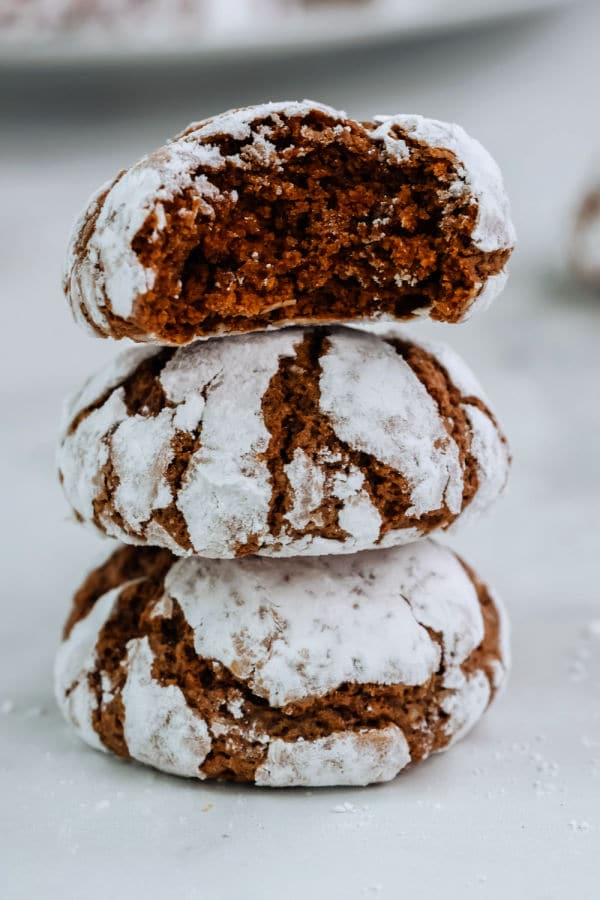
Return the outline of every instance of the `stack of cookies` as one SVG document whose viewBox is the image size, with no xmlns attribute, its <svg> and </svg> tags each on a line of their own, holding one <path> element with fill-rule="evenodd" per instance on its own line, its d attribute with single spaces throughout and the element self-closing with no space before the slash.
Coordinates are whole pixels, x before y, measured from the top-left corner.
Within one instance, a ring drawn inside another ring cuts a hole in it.
<svg viewBox="0 0 600 900">
<path fill-rule="evenodd" d="M 56 663 L 56 692 L 63 714 L 88 744 L 178 775 L 246 781 L 268 786 L 363 784 L 391 779 L 403 768 L 449 746 L 473 726 L 504 682 L 507 668 L 506 622 L 500 604 L 467 564 L 428 536 L 482 512 L 500 495 L 511 461 L 505 438 L 475 377 L 449 347 L 420 342 L 396 329 L 380 336 L 364 324 L 424 317 L 458 323 L 501 291 L 514 236 L 500 172 L 485 150 L 457 126 L 402 114 L 359 123 L 328 107 L 306 101 L 251 107 L 197 123 L 101 188 L 77 223 L 70 246 L 65 287 L 75 318 L 95 334 L 137 342 L 85 385 L 67 406 L 59 453 L 60 480 L 77 519 L 122 542 L 105 563 L 89 575 L 76 594 Z"/>
</svg>

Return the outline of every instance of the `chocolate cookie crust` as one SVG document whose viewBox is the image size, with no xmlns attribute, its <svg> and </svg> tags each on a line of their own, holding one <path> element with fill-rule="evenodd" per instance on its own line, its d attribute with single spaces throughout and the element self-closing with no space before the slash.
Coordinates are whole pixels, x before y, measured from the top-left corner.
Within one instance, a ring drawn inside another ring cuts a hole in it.
<svg viewBox="0 0 600 900">
<path fill-rule="evenodd" d="M 285 325 L 386 318 L 400 321 L 423 315 L 451 323 L 465 319 L 475 304 L 487 304 L 501 290 L 514 237 L 500 172 L 485 150 L 459 127 L 416 116 L 377 117 L 373 122 L 359 123 L 326 106 L 306 102 L 262 105 L 233 111 L 194 125 L 123 173 L 93 198 L 74 229 L 66 267 L 65 290 L 76 318 L 99 335 L 176 345 L 224 332 L 240 333 Z"/>
<path fill-rule="evenodd" d="M 458 357 L 443 345 L 420 345 L 397 336 L 384 338 L 350 328 L 293 328 L 204 342 L 180 349 L 130 350 L 88 383 L 68 407 L 59 454 L 60 477 L 77 517 L 128 543 L 164 546 L 179 555 L 230 557 L 254 553 L 277 556 L 341 553 L 409 542 L 488 507 L 504 488 L 510 460 L 506 442 L 478 384 Z"/>
<path fill-rule="evenodd" d="M 180 775 L 251 782 L 271 786 L 357 784 L 392 779 L 402 768 L 446 747 L 473 726 L 505 679 L 508 660 L 506 625 L 501 607 L 474 573 L 447 549 L 426 540 L 416 545 L 335 559 L 214 561 L 195 558 L 178 560 L 165 551 L 122 548 L 89 577 L 76 596 L 56 665 L 56 693 L 63 713 L 87 743 Z"/>
</svg>

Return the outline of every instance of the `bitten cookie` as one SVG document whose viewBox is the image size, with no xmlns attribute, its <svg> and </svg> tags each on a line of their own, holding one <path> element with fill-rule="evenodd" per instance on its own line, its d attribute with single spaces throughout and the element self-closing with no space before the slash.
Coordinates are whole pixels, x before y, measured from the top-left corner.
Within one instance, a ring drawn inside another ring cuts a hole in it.
<svg viewBox="0 0 600 900">
<path fill-rule="evenodd" d="M 252 556 L 240 561 L 174 558 L 168 551 L 122 547 L 89 576 L 77 594 L 56 661 L 56 694 L 64 716 L 88 744 L 178 775 L 252 782 L 265 786 L 364 784 L 393 779 L 401 770 L 458 740 L 474 725 L 504 681 L 508 667 L 507 632 L 501 606 L 469 568 L 449 550 L 428 540 L 405 547 L 330 558 L 271 560 Z"/>
<path fill-rule="evenodd" d="M 263 105 L 229 112 L 196 124 L 119 175 L 93 197 L 75 227 L 66 265 L 65 290 L 77 320 L 99 335 L 176 345 L 220 333 L 241 333 L 290 324 L 327 323 L 381 318 L 401 320 L 423 315 L 452 323 L 464 319 L 475 305 L 487 305 L 504 286 L 506 266 L 515 238 L 500 172 L 487 152 L 458 126 L 410 115 L 377 118 L 361 124 L 326 106 L 306 101 Z"/>
<path fill-rule="evenodd" d="M 61 482 L 77 517 L 126 542 L 166 547 L 178 555 L 230 557 L 256 553 L 273 556 L 332 554 L 407 543 L 455 521 L 459 516 L 486 508 L 503 490 L 509 466 L 508 446 L 473 375 L 448 347 L 415 344 L 397 336 L 385 338 L 345 327 L 297 328 L 200 342 L 185 348 L 132 348 L 84 386 L 68 407 L 58 456 Z"/>
</svg>

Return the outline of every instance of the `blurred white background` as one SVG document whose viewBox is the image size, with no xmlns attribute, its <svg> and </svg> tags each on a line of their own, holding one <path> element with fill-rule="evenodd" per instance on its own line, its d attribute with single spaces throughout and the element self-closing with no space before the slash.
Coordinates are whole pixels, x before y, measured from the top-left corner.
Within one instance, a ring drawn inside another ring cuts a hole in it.
<svg viewBox="0 0 600 900">
<path fill-rule="evenodd" d="M 143 63 L 112 59 L 85 65 L 0 60 L 0 290 L 3 332 L 1 393 L 2 437 L 0 552 L 2 556 L 2 625 L 0 641 L 0 763 L 2 843 L 9 898 L 68 896 L 201 896 L 267 898 L 398 896 L 502 897 L 557 898 L 596 896 L 600 831 L 600 590 L 598 586 L 600 471 L 600 298 L 570 279 L 565 263 L 571 216 L 589 176 L 600 171 L 599 60 L 600 4 L 591 0 L 545 13 L 402 41 L 395 33 L 382 41 L 275 54 L 229 54 L 225 61 L 152 56 Z M 510 438 L 515 459 L 509 492 L 486 521 L 451 539 L 503 596 L 513 617 L 515 662 L 513 678 L 503 702 L 462 746 L 379 789 L 274 793 L 184 783 L 111 760 L 80 746 L 59 719 L 51 697 L 51 662 L 71 593 L 87 569 L 109 548 L 70 521 L 53 472 L 53 449 L 62 396 L 120 348 L 84 335 L 72 324 L 60 288 L 62 259 L 70 226 L 92 189 L 191 121 L 245 103 L 306 97 L 321 100 L 362 119 L 377 113 L 414 112 L 459 122 L 491 150 L 504 170 L 520 240 L 508 289 L 489 312 L 460 327 L 416 326 L 450 342 L 463 353 L 487 389 Z"/>
</svg>

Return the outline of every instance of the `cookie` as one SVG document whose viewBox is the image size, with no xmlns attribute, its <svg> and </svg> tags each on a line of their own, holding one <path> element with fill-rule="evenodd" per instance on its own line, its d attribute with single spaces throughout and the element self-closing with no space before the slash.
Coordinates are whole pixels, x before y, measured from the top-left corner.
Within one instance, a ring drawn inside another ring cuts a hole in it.
<svg viewBox="0 0 600 900">
<path fill-rule="evenodd" d="M 210 340 L 179 348 L 133 347 L 89 381 L 68 406 L 58 458 L 62 485 L 77 517 L 128 543 L 162 546 L 177 554 L 227 558 L 252 553 L 275 556 L 341 553 L 406 543 L 452 524 L 458 517 L 485 509 L 503 490 L 509 466 L 508 447 L 478 383 L 460 359 L 446 347 L 413 343 L 401 336 L 384 337 L 340 326 L 297 328 Z"/>
<path fill-rule="evenodd" d="M 508 666 L 507 631 L 502 608 L 472 571 L 448 549 L 428 540 L 406 547 L 366 552 L 351 556 L 277 560 L 254 557 L 238 560 L 178 559 L 165 550 L 122 547 L 88 577 L 76 596 L 55 666 L 57 700 L 65 717 L 88 744 L 178 775 L 249 782 L 267 786 L 362 784 L 393 779 L 401 769 L 451 745 L 474 725 L 504 681 Z"/>
<path fill-rule="evenodd" d="M 362 124 L 326 106 L 306 101 L 263 105 L 232 111 L 196 124 L 119 175 L 94 196 L 74 228 L 66 266 L 65 291 L 77 320 L 99 335 L 175 346 L 220 333 L 241 333 L 292 324 L 313 324 L 376 319 L 403 320 L 425 315 L 452 323 L 466 318 L 475 306 L 486 306 L 504 286 L 506 266 L 515 238 L 500 172 L 486 151 L 458 126 L 414 116 L 380 117 Z"/>
</svg>

